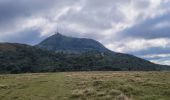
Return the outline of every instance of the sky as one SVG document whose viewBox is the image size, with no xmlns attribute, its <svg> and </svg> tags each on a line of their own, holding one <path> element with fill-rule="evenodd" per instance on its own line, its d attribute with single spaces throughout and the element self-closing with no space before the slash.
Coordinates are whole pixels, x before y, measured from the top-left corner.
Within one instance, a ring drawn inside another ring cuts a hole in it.
<svg viewBox="0 0 170 100">
<path fill-rule="evenodd" d="M 105 46 L 111 50 L 118 52 L 131 54 L 151 61 L 159 64 L 170 65 L 170 0 L 0 0 L 0 42 L 8 42 L 23 43 L 27 44 L 34 45 L 38 43 L 44 39 L 50 36 L 56 32 L 60 32 L 64 35 L 77 37 L 84 38 L 89 38 L 94 39 L 100 42 Z"/>
</svg>

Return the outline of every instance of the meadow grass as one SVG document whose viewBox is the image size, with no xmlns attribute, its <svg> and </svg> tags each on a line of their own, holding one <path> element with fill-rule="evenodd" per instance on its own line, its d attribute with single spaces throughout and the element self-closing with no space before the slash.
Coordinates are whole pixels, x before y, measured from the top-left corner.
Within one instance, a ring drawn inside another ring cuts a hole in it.
<svg viewBox="0 0 170 100">
<path fill-rule="evenodd" d="M 48 73 L 26 74 L 16 74 L 0 75 L 0 100 L 170 100 L 170 72 L 65 72 L 61 73 Z"/>
</svg>

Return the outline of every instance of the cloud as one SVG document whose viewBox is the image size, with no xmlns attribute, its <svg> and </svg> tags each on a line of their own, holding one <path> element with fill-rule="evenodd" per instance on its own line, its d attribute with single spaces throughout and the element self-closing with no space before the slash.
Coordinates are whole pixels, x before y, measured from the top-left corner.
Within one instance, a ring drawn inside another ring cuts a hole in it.
<svg viewBox="0 0 170 100">
<path fill-rule="evenodd" d="M 168 54 L 150 54 L 141 56 L 144 57 L 142 58 L 153 60 L 163 58 L 169 58 L 170 57 L 170 53 L 166 53 Z"/>
<path fill-rule="evenodd" d="M 149 60 L 152 62 L 159 64 L 166 65 L 170 65 L 170 57 L 167 57 L 159 59 Z"/>
<path fill-rule="evenodd" d="M 38 40 L 42 40 L 46 38 L 41 36 L 40 37 L 40 32 L 37 30 L 31 29 L 27 29 L 29 30 L 20 31 L 22 32 L 12 33 L 15 34 L 11 36 L 10 34 L 4 35 L 0 37 L 0 40 L 4 42 L 9 42 L 9 41 L 13 43 L 21 43 L 33 45 L 34 44 L 36 44 L 40 41 Z M 8 38 L 9 37 L 11 38 Z"/>
<path fill-rule="evenodd" d="M 151 39 L 147 40 L 148 39 L 144 39 L 136 38 L 138 39 L 130 38 L 123 41 L 119 42 L 118 42 L 114 44 L 109 44 L 108 47 L 110 46 L 110 48 L 117 49 L 116 51 L 122 52 L 126 52 L 133 53 L 138 51 L 142 51 L 147 50 L 151 48 L 165 48 L 169 47 L 170 43 L 170 39 L 166 38 Z"/>
<path fill-rule="evenodd" d="M 74 4 L 73 0 L 66 1 L 54 0 L 50 0 L 50 2 L 46 0 L 35 0 L 37 1 L 31 0 L 1 0 L 0 5 L 0 32 L 3 34 L 13 33 L 10 31 L 20 31 L 26 29 L 22 27 L 23 25 L 23 24 L 27 23 L 27 19 L 28 20 L 31 22 L 32 20 L 34 24 L 35 19 L 41 19 L 39 18 L 49 21 L 47 20 L 52 20 L 51 18 L 53 13 L 57 14 L 61 10 L 69 5 L 70 5 Z M 35 25 L 31 26 L 26 28 L 34 27 Z M 59 8 L 61 9 L 56 9 Z"/>
<path fill-rule="evenodd" d="M 141 38 L 149 39 L 158 38 L 165 38 L 170 37 L 170 33 L 169 35 L 170 29 L 170 14 L 163 14 L 165 15 L 158 16 L 154 18 L 147 19 L 144 21 L 140 23 L 138 23 L 138 24 L 126 29 L 119 33 L 120 35 L 119 34 L 120 39 L 122 37 L 126 37 Z"/>
<path fill-rule="evenodd" d="M 0 42 L 15 42 L 31 44 L 35 44 L 39 42 L 43 39 L 53 34 L 57 31 L 69 36 L 82 37 L 91 38 L 99 41 L 105 45 L 105 46 L 114 51 L 133 54 L 140 57 L 146 58 L 146 55 L 156 55 L 169 54 L 170 49 L 169 45 L 170 45 L 170 7 L 170 0 L 62 0 L 64 1 L 58 0 L 0 0 Z M 161 58 L 154 56 L 155 57 L 154 61 L 158 63 L 159 61 L 167 63 L 166 59 L 160 60 Z M 148 60 L 153 60 L 152 58 Z"/>
</svg>

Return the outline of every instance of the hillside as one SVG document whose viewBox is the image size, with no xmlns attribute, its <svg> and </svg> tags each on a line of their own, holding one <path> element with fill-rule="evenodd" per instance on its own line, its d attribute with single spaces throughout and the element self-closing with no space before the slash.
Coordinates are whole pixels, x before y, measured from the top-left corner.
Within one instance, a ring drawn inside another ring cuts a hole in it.
<svg viewBox="0 0 170 100">
<path fill-rule="evenodd" d="M 88 44 L 89 39 L 78 39 L 79 38 L 66 37 L 59 34 L 57 34 L 45 40 L 51 41 L 48 48 L 52 47 L 56 47 L 52 53 L 52 49 L 40 48 L 42 46 L 31 46 L 23 44 L 11 43 L 0 43 L 0 73 L 17 73 L 38 72 L 48 72 L 69 71 L 152 71 L 165 70 L 169 70 L 169 66 L 164 66 L 152 63 L 146 60 L 136 57 L 132 55 L 125 54 L 113 52 L 107 49 L 101 44 L 100 43 L 95 41 L 96 40 L 90 40 L 93 42 Z M 76 45 L 78 44 L 77 41 L 72 42 L 74 41 L 72 40 L 76 39 L 81 42 L 82 47 L 77 48 L 73 46 L 72 43 Z M 70 45 L 72 46 L 67 47 L 66 45 L 69 45 L 70 42 L 64 42 L 67 41 L 72 41 Z M 43 42 L 41 42 L 47 45 L 49 43 Z M 56 43 L 56 41 L 60 41 L 60 43 Z M 60 44 L 67 44 L 63 47 L 64 46 Z M 59 38 L 61 40 L 55 40 Z M 86 45 L 83 45 L 84 41 Z M 87 46 L 88 50 L 83 48 L 86 48 Z M 64 39 L 67 38 L 66 40 Z M 59 47 L 57 46 L 60 45 Z"/>
<path fill-rule="evenodd" d="M 29 46 L 29 45 L 13 43 L 1 43 L 0 46 L 0 73 L 16 73 L 33 72 L 38 72 L 41 70 L 39 69 L 43 70 L 46 65 L 51 62 L 53 62 L 53 54 L 50 53 L 42 50 L 35 47 Z M 41 68 L 38 68 L 40 67 L 41 65 Z"/>
<path fill-rule="evenodd" d="M 161 67 L 160 65 L 154 64 L 146 60 L 136 57 L 132 55 L 124 54 L 115 52 L 110 50 L 105 47 L 100 43 L 99 42 L 92 39 L 81 38 L 77 38 L 73 37 L 65 36 L 59 33 L 58 33 L 49 37 L 43 41 L 39 43 L 39 44 L 35 46 L 42 49 L 50 51 L 57 53 L 55 52 L 61 52 L 67 55 L 70 54 L 78 54 L 79 56 L 80 62 L 78 59 L 78 64 L 72 66 L 76 67 L 74 66 L 79 66 L 78 69 L 79 70 L 83 69 L 84 71 L 88 66 L 90 69 L 91 70 L 159 70 L 164 68 L 164 66 Z M 77 62 L 77 56 L 76 59 L 74 57 L 73 60 L 74 58 Z M 95 68 L 92 67 L 95 66 Z"/>
<path fill-rule="evenodd" d="M 160 70 L 160 66 L 149 62 L 139 58 L 129 55 L 122 54 L 118 53 L 114 54 L 110 53 L 91 52 L 87 52 L 79 55 L 75 54 L 54 53 L 51 53 L 32 46 L 21 44 L 3 43 L 5 44 L 0 44 L 0 69 L 0 73 L 15 73 L 36 72 L 46 72 L 67 71 L 96 71 L 103 70 L 107 71 L 111 70 L 115 71 L 132 70 Z"/>
</svg>

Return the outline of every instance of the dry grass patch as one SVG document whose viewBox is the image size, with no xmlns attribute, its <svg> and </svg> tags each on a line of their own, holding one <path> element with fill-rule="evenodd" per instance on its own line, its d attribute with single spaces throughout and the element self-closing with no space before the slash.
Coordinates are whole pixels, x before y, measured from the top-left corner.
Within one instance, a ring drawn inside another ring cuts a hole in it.
<svg viewBox="0 0 170 100">
<path fill-rule="evenodd" d="M 170 96 L 170 72 L 69 72 L 65 73 L 51 73 L 29 74 L 7 75 L 0 75 L 0 100 L 56 100 L 169 100 Z"/>
</svg>

